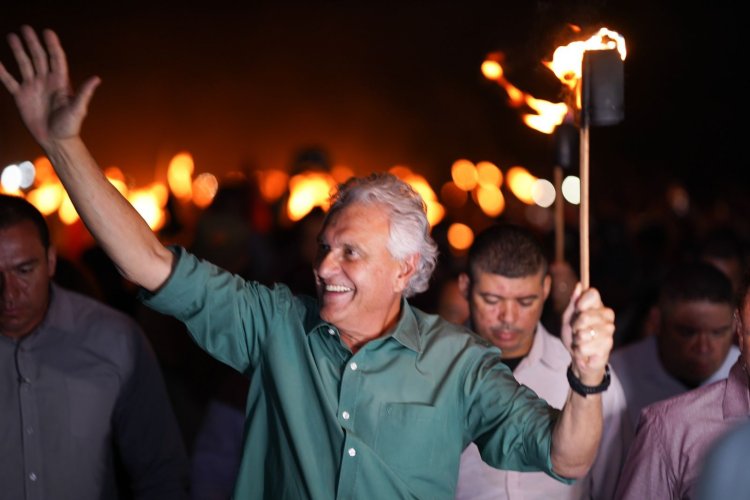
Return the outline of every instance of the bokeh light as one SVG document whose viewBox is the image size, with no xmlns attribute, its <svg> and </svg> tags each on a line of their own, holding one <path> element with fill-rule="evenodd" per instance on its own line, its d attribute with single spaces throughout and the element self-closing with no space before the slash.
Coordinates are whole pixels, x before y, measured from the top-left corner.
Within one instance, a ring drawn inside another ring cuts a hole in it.
<svg viewBox="0 0 750 500">
<path fill-rule="evenodd" d="M 210 205 L 214 198 L 218 190 L 219 184 L 217 179 L 212 173 L 202 173 L 193 181 L 192 192 L 192 201 L 198 208 L 204 208 Z"/>
<path fill-rule="evenodd" d="M 467 198 L 467 192 L 461 189 L 452 181 L 448 181 L 441 186 L 440 193 L 440 198 L 445 205 L 451 208 L 459 208 L 465 205 Z"/>
<path fill-rule="evenodd" d="M 192 176 L 194 169 L 194 162 L 190 153 L 182 152 L 174 156 L 170 162 L 167 174 L 168 183 L 171 191 L 178 199 L 186 201 L 190 200 L 192 196 Z"/>
<path fill-rule="evenodd" d="M 20 190 L 21 178 L 21 171 L 17 164 L 10 164 L 5 167 L 0 174 L 0 185 L 3 191 L 10 193 L 18 192 Z"/>
<path fill-rule="evenodd" d="M 461 251 L 466 250 L 470 247 L 474 239 L 474 234 L 472 229 L 468 226 L 462 223 L 454 223 L 449 226 L 447 233 L 447 239 L 449 244 L 453 249 Z"/>
<path fill-rule="evenodd" d="M 566 201 L 572 204 L 576 205 L 580 204 L 580 179 L 576 176 L 571 175 L 566 177 L 563 181 L 561 187 L 562 193 Z"/>
<path fill-rule="evenodd" d="M 503 178 L 501 170 L 494 164 L 488 161 L 481 161 L 476 164 L 477 176 L 477 180 L 480 185 L 501 187 Z"/>
<path fill-rule="evenodd" d="M 43 215 L 48 216 L 58 210 L 62 202 L 65 192 L 60 183 L 48 183 L 42 185 L 31 191 L 27 194 L 26 199 L 40 211 Z"/>
<path fill-rule="evenodd" d="M 476 187 L 478 180 L 478 175 L 476 167 L 471 161 L 464 159 L 459 159 L 454 162 L 451 168 L 451 176 L 454 183 L 461 189 L 465 191 L 470 191 Z"/>
<path fill-rule="evenodd" d="M 509 169 L 507 175 L 507 182 L 511 191 L 519 200 L 528 205 L 533 204 L 534 200 L 532 195 L 532 191 L 536 178 L 528 170 L 521 166 L 514 166 Z"/>
<path fill-rule="evenodd" d="M 257 172 L 258 185 L 261 196 L 265 201 L 270 203 L 274 202 L 283 196 L 287 189 L 289 180 L 289 175 L 284 171 L 276 169 L 271 169 L 267 170 L 261 170 Z"/>
<path fill-rule="evenodd" d="M 537 179 L 532 188 L 532 198 L 537 205 L 544 208 L 551 206 L 554 202 L 556 197 L 555 189 L 552 183 L 545 179 Z"/>
<path fill-rule="evenodd" d="M 476 190 L 476 201 L 483 212 L 490 217 L 497 217 L 505 210 L 505 199 L 499 188 L 495 186 L 479 186 Z"/>
</svg>

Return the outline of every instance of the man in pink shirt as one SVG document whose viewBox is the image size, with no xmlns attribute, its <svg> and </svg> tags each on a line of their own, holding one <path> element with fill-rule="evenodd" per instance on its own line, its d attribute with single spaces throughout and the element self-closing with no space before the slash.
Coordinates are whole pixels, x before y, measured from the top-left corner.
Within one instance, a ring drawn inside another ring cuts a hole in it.
<svg viewBox="0 0 750 500">
<path fill-rule="evenodd" d="M 653 404 L 645 408 L 641 415 L 636 436 L 629 452 L 617 490 L 617 499 L 671 498 L 696 498 L 696 481 L 700 473 L 705 455 L 715 441 L 729 430 L 748 419 L 750 415 L 750 389 L 748 385 L 747 365 L 750 360 L 750 282 L 747 278 L 741 289 L 741 299 L 735 312 L 735 325 L 741 354 L 731 369 L 728 378 L 670 399 Z"/>
</svg>

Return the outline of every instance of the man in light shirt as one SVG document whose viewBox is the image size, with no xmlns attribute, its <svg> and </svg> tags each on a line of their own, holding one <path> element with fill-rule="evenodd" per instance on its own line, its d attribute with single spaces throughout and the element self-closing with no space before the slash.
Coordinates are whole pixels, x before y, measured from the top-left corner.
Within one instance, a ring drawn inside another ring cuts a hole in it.
<svg viewBox="0 0 750 500">
<path fill-rule="evenodd" d="M 571 359 L 561 340 L 548 332 L 540 321 L 544 304 L 552 285 L 547 262 L 542 249 L 532 234 L 521 227 L 510 225 L 495 225 L 480 233 L 468 253 L 468 272 L 459 276 L 460 287 L 469 303 L 472 329 L 485 339 L 500 348 L 502 361 L 508 365 L 519 382 L 529 387 L 550 404 L 558 408 L 564 406 L 569 390 L 564 376 Z M 589 474 L 572 485 L 563 484 L 542 473 L 497 470 L 484 463 L 477 446 L 473 442 L 462 454 L 457 495 L 458 499 L 540 498 L 595 498 L 610 499 L 613 494 L 624 453 L 621 429 L 625 408 L 624 394 L 616 376 L 612 372 L 610 386 L 602 395 L 604 430 L 597 458 Z"/>
</svg>

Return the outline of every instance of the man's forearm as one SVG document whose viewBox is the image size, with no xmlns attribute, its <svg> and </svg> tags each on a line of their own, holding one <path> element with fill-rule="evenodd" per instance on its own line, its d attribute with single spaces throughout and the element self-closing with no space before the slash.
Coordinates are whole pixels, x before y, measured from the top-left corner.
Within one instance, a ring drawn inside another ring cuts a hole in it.
<svg viewBox="0 0 750 500">
<path fill-rule="evenodd" d="M 162 245 L 139 214 L 105 177 L 83 142 L 78 136 L 53 142 L 47 146 L 47 153 L 80 216 L 94 237 L 126 278 L 149 290 L 155 290 L 164 283 L 171 270 L 172 253 Z"/>
<path fill-rule="evenodd" d="M 586 475 L 595 459 L 602 432 L 603 419 L 602 412 L 602 394 L 579 395 L 571 390 L 565 405 L 554 429 L 551 454 L 553 469 L 559 475 L 569 478 L 580 478 Z"/>
</svg>

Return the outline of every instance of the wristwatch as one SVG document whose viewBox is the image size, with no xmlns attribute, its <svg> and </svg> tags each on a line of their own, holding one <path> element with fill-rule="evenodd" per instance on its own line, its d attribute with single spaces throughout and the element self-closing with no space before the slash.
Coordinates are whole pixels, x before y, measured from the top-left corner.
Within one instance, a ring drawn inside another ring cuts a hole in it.
<svg viewBox="0 0 750 500">
<path fill-rule="evenodd" d="M 574 374 L 572 370 L 572 363 L 567 370 L 567 377 L 569 384 L 573 391 L 585 397 L 590 394 L 595 394 L 603 392 L 609 387 L 611 379 L 609 365 L 606 366 L 603 380 L 598 386 L 588 386 L 582 383 Z"/>
</svg>

